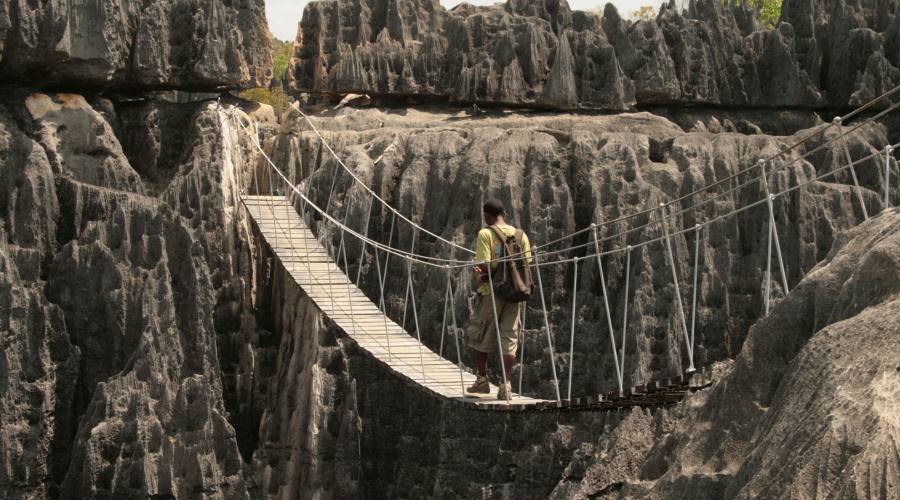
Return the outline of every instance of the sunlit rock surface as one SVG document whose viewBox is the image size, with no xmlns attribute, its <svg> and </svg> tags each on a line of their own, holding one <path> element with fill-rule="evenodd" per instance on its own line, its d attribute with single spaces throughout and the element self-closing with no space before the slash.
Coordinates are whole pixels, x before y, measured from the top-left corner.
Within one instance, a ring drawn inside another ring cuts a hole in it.
<svg viewBox="0 0 900 500">
<path fill-rule="evenodd" d="M 19 84 L 28 81 L 40 86 L 61 85 L 70 89 L 112 87 L 126 92 L 137 93 L 147 89 L 172 88 L 204 90 L 225 87 L 265 86 L 271 77 L 271 44 L 262 0 L 252 0 L 195 2 L 187 0 L 170 0 L 139 2 L 123 0 L 91 0 L 60 2 L 35 2 L 27 0 L 4 0 L 0 6 L 0 82 Z"/>
<path fill-rule="evenodd" d="M 804 107 L 811 108 L 857 106 L 900 84 L 900 62 L 896 45 L 900 31 L 895 2 L 785 1 L 781 22 L 772 30 L 761 27 L 750 9 L 714 0 L 696 0 L 681 11 L 672 3 L 663 5 L 655 19 L 628 22 L 608 3 L 602 13 L 572 11 L 564 0 L 541 2 L 515 0 L 485 8 L 462 4 L 448 11 L 436 0 L 323 0 L 310 3 L 304 11 L 290 73 L 295 90 L 330 94 L 361 93 L 390 98 L 438 99 L 461 103 L 484 103 L 561 110 L 585 109 L 624 110 L 636 106 Z"/>
</svg>

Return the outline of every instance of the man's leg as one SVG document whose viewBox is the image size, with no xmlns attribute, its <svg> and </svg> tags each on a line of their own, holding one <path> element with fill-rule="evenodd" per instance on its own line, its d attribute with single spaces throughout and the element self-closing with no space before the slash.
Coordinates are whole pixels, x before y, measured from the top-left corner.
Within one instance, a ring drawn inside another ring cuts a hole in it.
<svg viewBox="0 0 900 500">
<path fill-rule="evenodd" d="M 490 392 L 490 387 L 487 378 L 487 364 L 489 353 L 488 344 L 485 343 L 486 329 L 488 323 L 486 313 L 486 302 L 484 297 L 478 296 L 476 299 L 467 329 L 467 334 L 469 345 L 473 355 L 473 360 L 476 372 L 478 376 L 474 384 L 466 389 L 469 393 L 486 393 Z"/>
<path fill-rule="evenodd" d="M 507 381 L 507 382 L 511 382 L 512 372 L 516 362 L 516 358 L 515 355 L 504 354 L 503 359 Z"/>
<path fill-rule="evenodd" d="M 473 355 L 476 372 L 478 376 L 486 377 L 487 373 L 488 353 L 484 353 L 473 349 Z"/>
<path fill-rule="evenodd" d="M 521 313 L 521 304 L 513 303 L 502 303 L 499 308 L 500 310 L 500 316 L 499 320 L 501 343 L 500 349 L 503 354 L 502 357 L 506 375 L 506 385 L 501 384 L 500 390 L 498 393 L 498 399 L 505 400 L 511 399 L 511 392 L 512 371 L 516 361 L 516 352 L 518 344 L 519 331 L 521 327 L 520 315 Z"/>
</svg>

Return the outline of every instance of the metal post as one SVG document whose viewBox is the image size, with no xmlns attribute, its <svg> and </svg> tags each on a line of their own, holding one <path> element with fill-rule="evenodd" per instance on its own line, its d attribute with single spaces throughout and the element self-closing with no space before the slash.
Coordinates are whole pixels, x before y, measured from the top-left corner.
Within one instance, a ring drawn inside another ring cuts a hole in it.
<svg viewBox="0 0 900 500">
<path fill-rule="evenodd" d="M 575 331 L 576 309 L 577 290 L 578 268 L 578 257 L 574 257 L 573 262 L 574 266 L 573 279 L 572 306 L 570 340 L 570 347 L 569 366 L 568 377 L 567 400 L 571 400 L 572 384 L 574 360 L 574 341 Z"/>
<path fill-rule="evenodd" d="M 522 319 L 521 317 L 522 325 L 521 327 L 522 337 L 520 353 L 520 360 L 519 365 L 520 367 L 518 383 L 518 392 L 521 396 L 522 392 L 522 386 L 524 370 L 525 342 L 525 319 L 527 316 L 527 302 L 524 306 L 520 306 L 522 310 Z"/>
<path fill-rule="evenodd" d="M 773 203 L 775 196 L 770 193 L 765 165 L 765 161 L 759 160 L 759 164 L 762 171 L 762 176 L 764 191 L 766 197 L 769 214 L 771 237 L 774 243 L 782 281 L 783 291 L 786 296 L 789 292 L 789 287 L 782 255 L 778 233 L 774 215 L 774 207 Z M 771 261 L 771 249 L 769 258 Z"/>
<path fill-rule="evenodd" d="M 348 303 L 350 315 L 351 328 L 354 335 L 356 334 L 356 319 L 353 310 L 353 306 L 352 285 L 348 277 L 347 282 Z M 346 248 L 344 241 L 345 227 L 341 226 L 341 251 L 343 258 L 345 269 L 349 269 L 347 261 Z M 331 288 L 331 284 L 329 282 L 329 289 Z M 328 281 L 331 281 L 329 275 Z M 336 259 L 334 263 L 337 263 Z"/>
<path fill-rule="evenodd" d="M 451 319 L 453 331 L 458 357 L 457 365 L 459 367 L 460 383 L 462 397 L 466 397 L 465 386 L 463 375 L 463 366 L 459 341 L 459 338 L 455 313 L 455 305 L 453 299 L 453 293 L 450 266 L 445 266 L 447 274 L 448 294 L 450 303 Z"/>
<path fill-rule="evenodd" d="M 408 285 L 411 291 L 410 295 L 412 307 L 414 322 L 418 343 L 418 349 L 423 380 L 423 385 L 425 385 L 426 379 L 424 368 L 424 359 L 422 351 L 423 346 L 420 333 L 419 324 L 417 316 L 417 311 L 414 290 L 411 275 L 411 271 L 408 275 Z M 408 258 L 411 266 L 411 258 Z"/>
<path fill-rule="evenodd" d="M 694 260 L 692 296 L 692 317 L 690 335 L 691 352 L 694 352 L 695 342 L 695 332 L 697 312 L 697 300 L 698 280 L 699 258 L 699 244 L 701 237 L 703 225 L 697 224 L 695 226 L 695 251 Z"/>
<path fill-rule="evenodd" d="M 381 305 L 383 313 L 387 314 L 386 307 L 384 301 L 384 287 L 386 282 L 388 269 L 391 253 L 387 250 L 383 276 L 381 277 L 380 284 Z M 392 212 L 391 224 L 390 226 L 389 237 L 386 245 L 390 247 L 392 240 L 396 218 L 396 213 Z"/>
<path fill-rule="evenodd" d="M 408 301 L 410 293 L 411 284 L 411 280 L 408 280 L 404 298 L 402 322 L 401 325 L 405 330 L 406 319 L 407 317 Z M 414 254 L 417 232 L 417 228 L 413 228 L 412 239 L 411 245 L 410 254 Z M 410 258 L 407 258 L 407 268 L 408 276 L 411 276 L 412 270 L 412 264 Z"/>
<path fill-rule="evenodd" d="M 626 259 L 624 304 L 622 327 L 621 357 L 620 374 L 620 378 L 624 379 L 625 354 L 626 350 L 626 338 L 628 314 L 628 303 L 630 279 L 630 263 L 632 248 L 631 244 L 626 247 Z"/>
<path fill-rule="evenodd" d="M 855 188 L 855 192 L 861 207 L 864 220 L 868 220 L 868 212 L 862 195 L 861 190 L 851 156 L 850 157 L 849 147 L 841 125 L 841 117 L 834 117 L 834 123 L 838 128 L 847 162 L 849 167 Z"/>
<path fill-rule="evenodd" d="M 365 227 L 363 236 L 364 238 L 361 242 L 362 246 L 360 252 L 359 261 L 355 283 L 357 287 L 359 287 L 364 256 L 365 256 L 365 251 L 367 246 L 365 238 L 368 238 L 370 221 L 371 217 L 372 210 L 374 203 L 374 198 L 370 198 L 370 203 L 365 223 Z"/>
<path fill-rule="evenodd" d="M 267 168 L 268 180 L 270 191 L 270 199 L 269 197 L 270 206 L 271 212 L 272 210 L 273 219 L 277 220 L 277 215 L 275 211 L 274 204 L 274 187 L 272 181 L 272 175 L 271 168 Z M 275 238 L 274 238 L 276 248 L 278 245 L 278 233 L 277 226 L 276 224 Z M 257 133 L 257 144 L 259 148 L 258 129 L 258 125 L 256 129 Z M 199 197 L 199 191 L 198 194 Z"/>
<path fill-rule="evenodd" d="M 380 305 L 382 312 L 382 317 L 384 324 L 384 328 L 388 350 L 389 357 L 389 361 L 392 361 L 392 355 L 390 341 L 390 335 L 387 315 L 387 311 L 385 310 L 384 289 L 384 285 L 382 279 L 382 275 L 380 267 L 380 260 L 376 251 L 376 263 L 379 282 L 380 294 Z"/>
<path fill-rule="evenodd" d="M 885 156 L 884 179 L 884 210 L 890 207 L 889 191 L 890 181 L 890 165 L 891 157 L 893 149 L 889 144 L 885 148 Z"/>
<path fill-rule="evenodd" d="M 675 297 L 677 304 L 678 312 L 683 328 L 689 361 L 689 372 L 695 371 L 692 348 L 689 341 L 689 333 L 687 327 L 681 298 L 679 282 L 675 266 L 673 253 L 669 231 L 666 221 L 665 208 L 665 204 L 661 202 L 659 206 L 661 221 L 665 236 L 665 240 L 668 258 L 675 288 Z"/>
<path fill-rule="evenodd" d="M 609 333 L 619 392 L 623 393 L 623 383 L 621 375 L 621 371 L 617 351 L 617 347 L 614 338 L 614 331 L 612 323 L 605 277 L 599 243 L 598 227 L 596 223 L 592 223 L 591 226 L 594 238 L 594 242 L 596 257 L 601 284 L 604 307 Z"/>
<path fill-rule="evenodd" d="M 561 397 L 558 378 L 555 363 L 555 352 L 553 348 L 548 316 L 544 292 L 541 277 L 537 251 L 533 251 L 534 265 L 536 272 L 541 301 L 544 323 L 544 329 L 546 333 L 549 351 L 550 355 L 551 367 L 553 374 L 554 385 L 557 401 L 561 401 Z"/>
<path fill-rule="evenodd" d="M 448 291 L 445 291 L 444 303 L 442 325 L 440 337 L 439 350 L 439 356 L 443 358 L 443 352 L 445 336 L 445 332 L 447 329 L 447 324 L 446 324 L 448 308 L 449 298 L 447 295 Z"/>
</svg>

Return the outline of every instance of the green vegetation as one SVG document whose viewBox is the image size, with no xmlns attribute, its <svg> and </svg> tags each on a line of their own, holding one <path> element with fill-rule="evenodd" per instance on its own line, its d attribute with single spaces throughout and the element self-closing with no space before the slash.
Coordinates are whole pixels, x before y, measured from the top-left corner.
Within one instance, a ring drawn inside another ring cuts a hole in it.
<svg viewBox="0 0 900 500">
<path fill-rule="evenodd" d="M 244 90 L 239 94 L 242 99 L 271 105 L 274 109 L 275 113 L 279 116 L 287 109 L 290 104 L 288 96 L 279 86 L 273 89 L 263 88 L 256 88 Z"/>
<path fill-rule="evenodd" d="M 273 77 L 277 79 L 284 79 L 293 51 L 293 43 L 291 42 L 283 41 L 272 38 L 273 48 Z"/>
<path fill-rule="evenodd" d="M 780 18 L 782 5 L 782 0 L 722 0 L 727 4 L 739 5 L 745 1 L 748 6 L 757 10 L 759 14 L 759 18 L 764 28 L 774 28 L 777 24 Z M 632 12 L 629 19 L 633 22 L 644 20 L 652 20 L 655 16 L 656 8 L 650 5 L 644 5 L 637 10 Z M 598 9 L 597 13 L 602 16 L 602 9 Z M 681 2 L 676 2 L 677 6 Z"/>
<path fill-rule="evenodd" d="M 271 105 L 274 109 L 277 115 L 281 115 L 288 107 L 290 103 L 288 95 L 282 90 L 281 83 L 286 77 L 287 72 L 293 50 L 292 42 L 282 41 L 272 37 L 273 53 L 273 79 L 279 82 L 273 89 L 263 87 L 248 89 L 243 91 L 239 94 L 241 98 L 250 101 Z"/>
<path fill-rule="evenodd" d="M 764 27 L 770 28 L 774 28 L 777 24 L 780 18 L 782 5 L 782 0 L 747 0 L 749 6 L 757 8 L 759 13 L 759 17 Z"/>
<path fill-rule="evenodd" d="M 656 13 L 654 7 L 649 5 L 644 5 L 637 10 L 632 12 L 630 20 L 633 22 L 641 21 L 645 21 L 654 19 Z"/>
</svg>

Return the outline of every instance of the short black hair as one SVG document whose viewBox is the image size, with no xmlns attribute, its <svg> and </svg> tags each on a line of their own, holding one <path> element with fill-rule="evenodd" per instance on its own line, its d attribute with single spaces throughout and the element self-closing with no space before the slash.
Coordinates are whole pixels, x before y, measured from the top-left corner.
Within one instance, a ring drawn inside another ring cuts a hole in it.
<svg viewBox="0 0 900 500">
<path fill-rule="evenodd" d="M 490 199 L 484 203 L 483 208 L 483 212 L 490 215 L 495 216 L 505 216 L 505 209 L 503 203 L 497 199 Z"/>
</svg>

